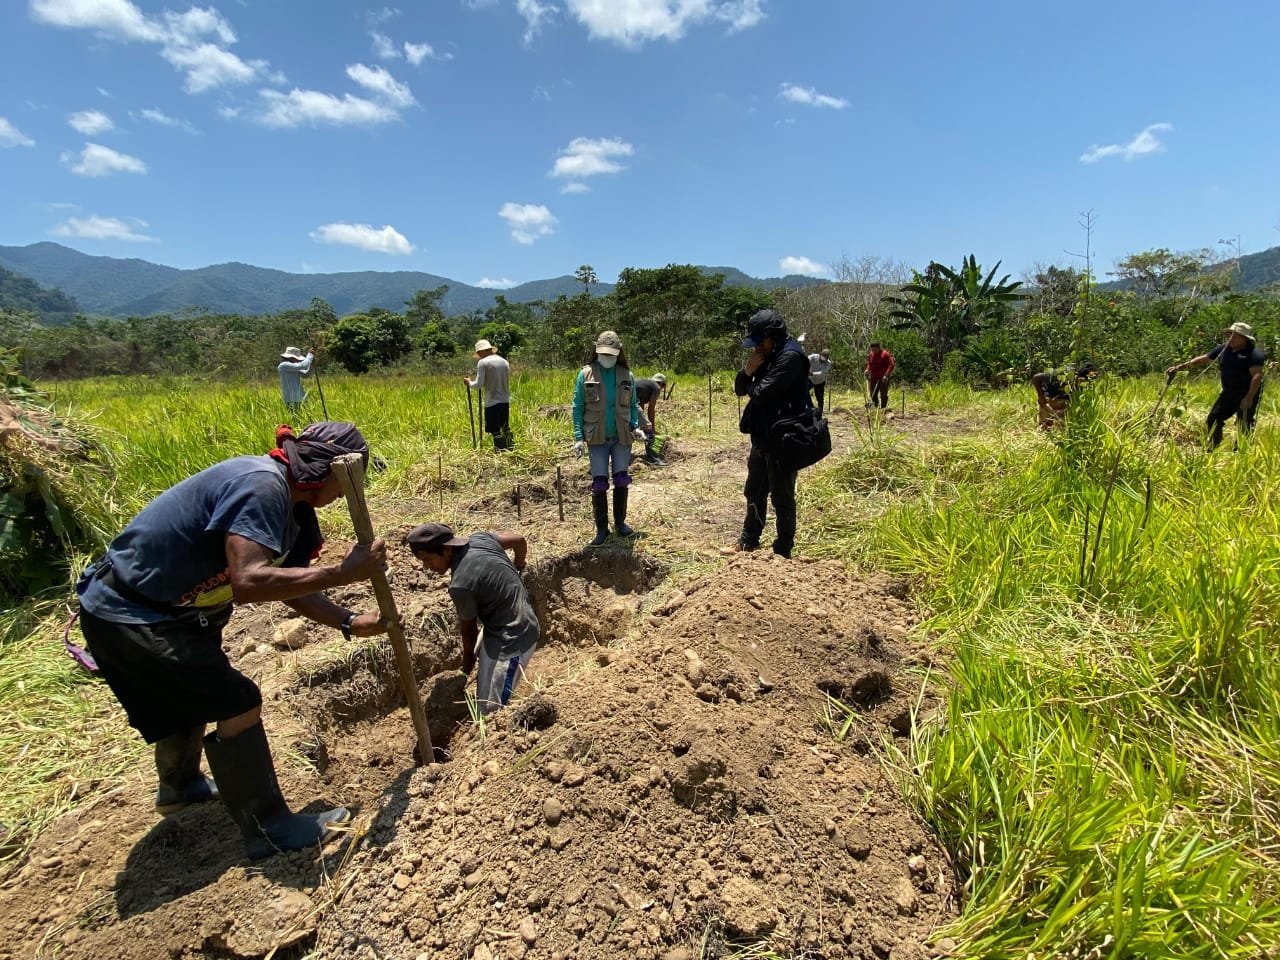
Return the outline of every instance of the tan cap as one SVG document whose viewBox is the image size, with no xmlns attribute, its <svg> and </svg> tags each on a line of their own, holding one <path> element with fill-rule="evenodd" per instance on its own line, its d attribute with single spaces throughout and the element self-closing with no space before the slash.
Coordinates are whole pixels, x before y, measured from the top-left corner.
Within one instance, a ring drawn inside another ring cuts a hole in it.
<svg viewBox="0 0 1280 960">
<path fill-rule="evenodd" d="M 1229 332 L 1238 334 L 1251 341 L 1257 340 L 1253 328 L 1249 324 L 1241 322 L 1236 322 L 1231 324 L 1228 328 Z"/>
<path fill-rule="evenodd" d="M 475 352 L 477 355 L 489 352 L 495 350 L 494 346 L 486 339 L 479 339 L 475 345 Z"/>
<path fill-rule="evenodd" d="M 596 353 L 616 356 L 620 354 L 622 349 L 622 340 L 616 332 L 609 330 L 601 333 L 595 342 L 595 349 Z"/>
</svg>

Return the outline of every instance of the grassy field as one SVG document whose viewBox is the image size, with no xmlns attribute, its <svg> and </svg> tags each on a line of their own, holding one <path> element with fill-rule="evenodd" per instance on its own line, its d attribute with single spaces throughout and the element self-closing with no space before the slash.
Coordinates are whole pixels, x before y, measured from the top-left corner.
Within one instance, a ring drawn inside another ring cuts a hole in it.
<svg viewBox="0 0 1280 960">
<path fill-rule="evenodd" d="M 1033 429 L 1029 390 L 980 394 L 941 385 L 913 395 L 911 405 L 938 413 L 911 424 L 859 427 L 856 450 L 816 472 L 801 485 L 801 553 L 911 577 L 951 692 L 944 714 L 920 725 L 907 745 L 885 750 L 906 791 L 946 844 L 967 881 L 963 915 L 948 932 L 971 958 L 1273 956 L 1280 941 L 1280 660 L 1276 656 L 1280 566 L 1280 449 L 1269 399 L 1256 437 L 1209 455 L 1194 441 L 1213 389 L 1202 379 L 1171 391 L 1164 408 L 1186 414 L 1153 420 L 1157 383 L 1103 381 L 1053 442 Z M 134 763 L 143 749 L 55 650 L 63 597 L 9 610 L 0 621 L 0 820 L 38 823 L 74 802 L 72 785 L 114 777 Z M 111 530 L 165 486 L 227 455 L 265 449 L 280 411 L 275 389 L 159 380 L 90 382 L 58 386 L 57 403 L 88 420 L 104 451 L 102 468 L 86 470 L 83 509 Z M 393 378 L 334 379 L 324 384 L 331 415 L 358 422 L 390 467 L 370 481 L 376 509 L 395 513 L 398 501 L 433 500 L 440 464 L 450 490 L 459 477 L 544 474 L 568 444 L 568 423 L 538 411 L 568 403 L 572 375 L 537 374 L 518 379 L 517 453 L 508 460 L 472 452 L 461 382 Z M 732 435 L 734 403 L 720 377 L 713 435 Z M 679 386 L 676 399 L 705 402 L 706 383 L 691 378 Z M 706 430 L 693 402 L 673 423 L 676 430 Z"/>
</svg>

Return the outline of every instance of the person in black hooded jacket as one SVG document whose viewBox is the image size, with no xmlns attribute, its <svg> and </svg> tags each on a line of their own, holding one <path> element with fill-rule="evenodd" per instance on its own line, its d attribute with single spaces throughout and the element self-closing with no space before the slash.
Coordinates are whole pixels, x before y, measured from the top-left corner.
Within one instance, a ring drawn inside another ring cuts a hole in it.
<svg viewBox="0 0 1280 960">
<path fill-rule="evenodd" d="M 740 430 L 751 437 L 747 479 L 744 488 L 747 507 L 742 532 L 736 545 L 727 549 L 727 554 L 758 549 L 766 518 L 768 501 L 772 498 L 777 532 L 771 549 L 781 556 L 790 557 L 794 544 L 796 524 L 795 471 L 784 469 L 772 451 L 771 433 L 778 420 L 797 415 L 810 406 L 809 383 L 810 364 L 802 345 L 788 335 L 785 318 L 776 311 L 767 308 L 750 317 L 743 347 L 752 351 L 735 379 L 735 394 L 749 398 L 740 422 Z"/>
</svg>

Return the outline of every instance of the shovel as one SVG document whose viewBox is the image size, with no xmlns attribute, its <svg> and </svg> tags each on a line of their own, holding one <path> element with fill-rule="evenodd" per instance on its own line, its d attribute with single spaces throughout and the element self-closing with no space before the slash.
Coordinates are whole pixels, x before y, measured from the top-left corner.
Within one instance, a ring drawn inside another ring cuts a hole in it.
<svg viewBox="0 0 1280 960">
<path fill-rule="evenodd" d="M 315 379 L 318 394 L 322 408 L 322 412 L 325 420 L 329 421 L 329 416 L 321 382 L 318 370 L 318 358 L 314 356 L 316 349 L 313 340 L 311 347 L 313 354 L 312 373 Z"/>
<path fill-rule="evenodd" d="M 466 385 L 467 395 L 467 405 L 469 416 L 470 426 L 473 445 L 473 449 L 477 447 L 475 416 L 475 412 L 472 405 L 471 388 L 469 381 Z"/>
<path fill-rule="evenodd" d="M 380 611 L 387 624 L 387 632 L 394 651 L 401 688 L 409 709 L 417 740 L 417 766 L 434 761 L 432 742 L 418 688 L 412 660 L 393 596 L 385 573 L 377 572 L 370 578 Z M 359 454 L 344 454 L 333 459 L 333 468 L 345 495 L 358 542 L 365 546 L 375 539 L 372 523 L 364 493 L 364 476 L 362 458 Z"/>
<path fill-rule="evenodd" d="M 1159 411 L 1168 390 L 1176 376 L 1176 371 L 1167 372 L 1166 380 L 1150 413 L 1147 418 L 1147 422 L 1149 426 L 1155 422 L 1156 415 Z"/>
</svg>

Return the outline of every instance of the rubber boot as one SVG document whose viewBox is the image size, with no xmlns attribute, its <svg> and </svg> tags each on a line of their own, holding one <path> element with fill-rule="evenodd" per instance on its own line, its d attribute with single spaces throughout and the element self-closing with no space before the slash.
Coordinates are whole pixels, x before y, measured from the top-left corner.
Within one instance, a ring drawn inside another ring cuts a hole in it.
<svg viewBox="0 0 1280 960">
<path fill-rule="evenodd" d="M 592 547 L 602 546 L 609 536 L 608 508 L 607 492 L 592 493 L 592 503 L 594 519 L 596 527 L 596 536 L 586 545 Z"/>
<path fill-rule="evenodd" d="M 200 725 L 162 739 L 154 744 L 155 761 L 159 782 L 155 802 L 157 812 L 167 816 L 192 804 L 208 802 L 218 797 L 217 789 L 200 771 L 204 726 Z"/>
<path fill-rule="evenodd" d="M 281 794 L 264 728 L 260 722 L 237 736 L 223 741 L 213 733 L 204 739 L 205 753 L 223 801 L 242 832 L 248 857 L 257 860 L 282 852 L 301 850 L 314 846 L 332 835 L 331 825 L 349 820 L 350 812 L 341 807 L 315 815 L 293 814 Z"/>
<path fill-rule="evenodd" d="M 635 535 L 635 530 L 626 524 L 629 487 L 615 487 L 613 491 L 613 505 L 615 528 L 619 537 L 629 537 Z"/>
</svg>

